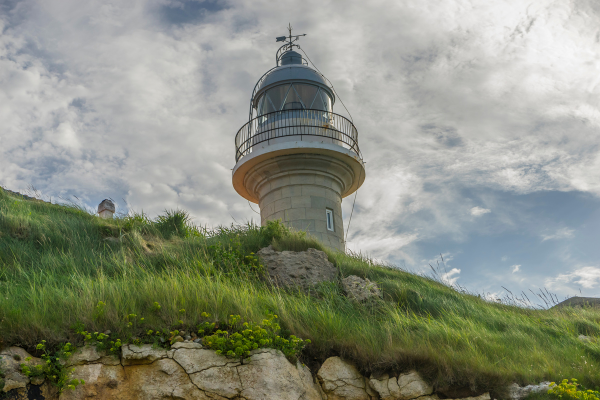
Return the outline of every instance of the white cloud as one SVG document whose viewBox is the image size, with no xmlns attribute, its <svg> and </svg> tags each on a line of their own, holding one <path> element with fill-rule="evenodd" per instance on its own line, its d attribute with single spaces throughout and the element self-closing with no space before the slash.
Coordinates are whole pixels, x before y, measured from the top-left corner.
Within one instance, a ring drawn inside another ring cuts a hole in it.
<svg viewBox="0 0 600 400">
<path fill-rule="evenodd" d="M 502 258 L 501 256 L 501 261 L 505 262 L 506 261 L 510 258 L 507 256 L 503 256 Z"/>
<path fill-rule="evenodd" d="M 569 288 L 573 288 L 574 284 L 586 289 L 592 289 L 600 285 L 600 267 L 592 266 L 584 266 L 586 267 L 581 267 L 567 274 L 560 274 L 553 278 L 548 278 L 545 283 L 548 288 L 565 291 Z"/>
<path fill-rule="evenodd" d="M 530 4 L 517 0 L 471 4 L 456 0 L 441 3 L 430 0 L 408 4 L 391 0 L 369 4 L 349 0 L 342 9 L 334 2 L 273 2 L 264 0 L 224 3 L 221 10 L 206 10 L 183 22 L 173 20 L 173 13 L 190 5 L 214 3 L 139 1 L 136 6 L 92 0 L 25 0 L 0 6 L 0 184 L 19 191 L 32 184 L 50 197 L 76 195 L 94 208 L 105 197 L 128 201 L 131 207 L 154 216 L 167 208 L 187 208 L 200 224 L 216 225 L 257 218 L 248 205 L 232 188 L 230 170 L 234 166 L 233 143 L 235 132 L 246 122 L 249 97 L 258 78 L 274 64 L 275 38 L 285 32 L 286 19 L 293 5 L 296 29 L 309 34 L 300 43 L 319 68 L 334 84 L 339 95 L 353 115 L 367 167 L 367 180 L 358 195 L 348 239 L 350 248 L 364 251 L 378 258 L 404 259 L 415 265 L 423 258 L 417 244 L 446 235 L 458 242 L 468 237 L 467 224 L 492 210 L 474 206 L 466 215 L 464 204 L 484 204 L 500 215 L 500 204 L 466 198 L 463 189 L 528 193 L 544 190 L 578 190 L 600 195 L 599 111 L 600 85 L 597 32 L 600 20 L 594 1 L 543 0 Z M 569 229 L 541 237 L 546 240 L 570 237 Z M 344 216 L 349 217 L 352 201 L 344 200 Z M 334 111 L 345 113 L 339 101 Z M 322 12 L 314 14 L 315 3 Z"/>
<path fill-rule="evenodd" d="M 572 229 L 566 228 L 562 228 L 560 229 L 559 229 L 555 232 L 551 234 L 545 235 L 547 234 L 543 234 L 541 235 L 542 239 L 542 242 L 549 240 L 564 239 L 572 238 L 574 235 L 574 230 Z"/>
<path fill-rule="evenodd" d="M 514 265 L 510 267 L 512 271 L 512 273 L 515 273 L 520 271 L 520 269 L 521 265 L 517 264 Z"/>
<path fill-rule="evenodd" d="M 476 207 L 471 208 L 470 213 L 471 211 L 471 215 L 476 216 L 480 216 L 491 212 L 491 210 L 489 209 L 487 209 L 476 206 Z"/>
<path fill-rule="evenodd" d="M 461 274 L 461 269 L 453 268 L 451 270 L 441 275 L 441 280 L 451 286 L 454 286 L 459 278 L 460 272 Z"/>
</svg>

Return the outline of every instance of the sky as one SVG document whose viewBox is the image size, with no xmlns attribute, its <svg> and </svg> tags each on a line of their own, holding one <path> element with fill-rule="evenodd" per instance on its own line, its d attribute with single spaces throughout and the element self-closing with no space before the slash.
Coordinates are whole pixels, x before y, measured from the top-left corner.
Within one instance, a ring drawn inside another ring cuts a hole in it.
<svg viewBox="0 0 600 400">
<path fill-rule="evenodd" d="M 259 220 L 249 204 L 234 191 L 231 182 L 236 131 L 247 122 L 250 96 L 258 78 L 275 64 L 276 37 L 286 34 L 288 23 L 305 36 L 300 41 L 303 50 L 333 84 L 358 129 L 360 149 L 366 162 L 366 181 L 357 194 L 347 241 L 347 249 L 417 273 L 430 273 L 430 263 L 446 281 L 494 298 L 507 294 L 547 289 L 562 299 L 570 295 L 600 296 L 600 3 L 594 0 L 503 0 L 336 1 L 106 0 L 0 0 L 0 187 L 25 192 L 34 187 L 43 198 L 55 202 L 78 202 L 93 211 L 104 198 L 114 199 L 120 212 L 137 211 L 155 217 L 168 209 L 181 208 L 190 212 L 196 224 L 210 227 Z M 350 196 L 343 203 L 344 223 L 347 228 L 354 198 Z M 347 116 L 339 101 L 333 111 Z"/>
</svg>

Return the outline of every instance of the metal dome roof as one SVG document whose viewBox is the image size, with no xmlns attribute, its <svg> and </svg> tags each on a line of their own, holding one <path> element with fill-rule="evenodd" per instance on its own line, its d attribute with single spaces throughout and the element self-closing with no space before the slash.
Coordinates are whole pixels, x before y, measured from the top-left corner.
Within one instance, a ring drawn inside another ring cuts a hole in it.
<svg viewBox="0 0 600 400">
<path fill-rule="evenodd" d="M 301 64 L 287 64 L 275 68 L 266 75 L 259 84 L 255 92 L 254 101 L 257 101 L 261 93 L 272 87 L 285 83 L 298 82 L 316 85 L 323 88 L 330 95 L 333 104 L 335 101 L 335 96 L 333 91 L 325 79 L 321 74 L 309 67 Z"/>
<path fill-rule="evenodd" d="M 292 50 L 288 50 L 280 56 L 279 60 L 281 65 L 298 64 L 304 64 L 304 60 L 302 56 L 302 55 L 297 52 Z"/>
</svg>

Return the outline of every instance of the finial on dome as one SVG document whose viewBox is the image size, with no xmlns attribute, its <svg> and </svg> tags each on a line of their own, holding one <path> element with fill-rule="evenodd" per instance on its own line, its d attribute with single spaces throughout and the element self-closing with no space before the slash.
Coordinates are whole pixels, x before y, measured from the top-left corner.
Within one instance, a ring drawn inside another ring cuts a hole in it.
<svg viewBox="0 0 600 400">
<path fill-rule="evenodd" d="M 285 44 L 281 46 L 277 52 L 276 57 L 276 61 L 277 65 L 281 65 L 292 64 L 302 64 L 302 57 L 297 53 L 292 51 L 294 47 L 300 48 L 300 46 L 294 43 L 302 36 L 306 36 L 306 34 L 292 35 L 292 27 L 290 22 L 287 27 L 289 34 L 288 36 L 281 36 L 276 38 L 276 42 L 283 42 L 289 40 Z M 285 57 L 288 52 L 294 53 L 289 57 Z M 283 60 L 284 56 L 287 60 Z M 297 61 L 299 56 L 299 62 Z"/>
</svg>

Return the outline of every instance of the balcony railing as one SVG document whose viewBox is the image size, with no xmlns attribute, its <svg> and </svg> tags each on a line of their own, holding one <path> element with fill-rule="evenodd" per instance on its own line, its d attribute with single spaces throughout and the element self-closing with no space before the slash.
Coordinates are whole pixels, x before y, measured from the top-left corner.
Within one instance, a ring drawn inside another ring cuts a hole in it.
<svg viewBox="0 0 600 400">
<path fill-rule="evenodd" d="M 269 144 L 292 140 L 317 141 L 319 137 L 329 139 L 327 142 L 339 145 L 354 152 L 361 158 L 358 142 L 358 133 L 352 122 L 340 115 L 327 111 L 308 109 L 296 109 L 271 112 L 252 119 L 239 130 L 235 137 L 236 157 L 236 162 L 253 151 L 253 147 L 265 142 Z"/>
</svg>

